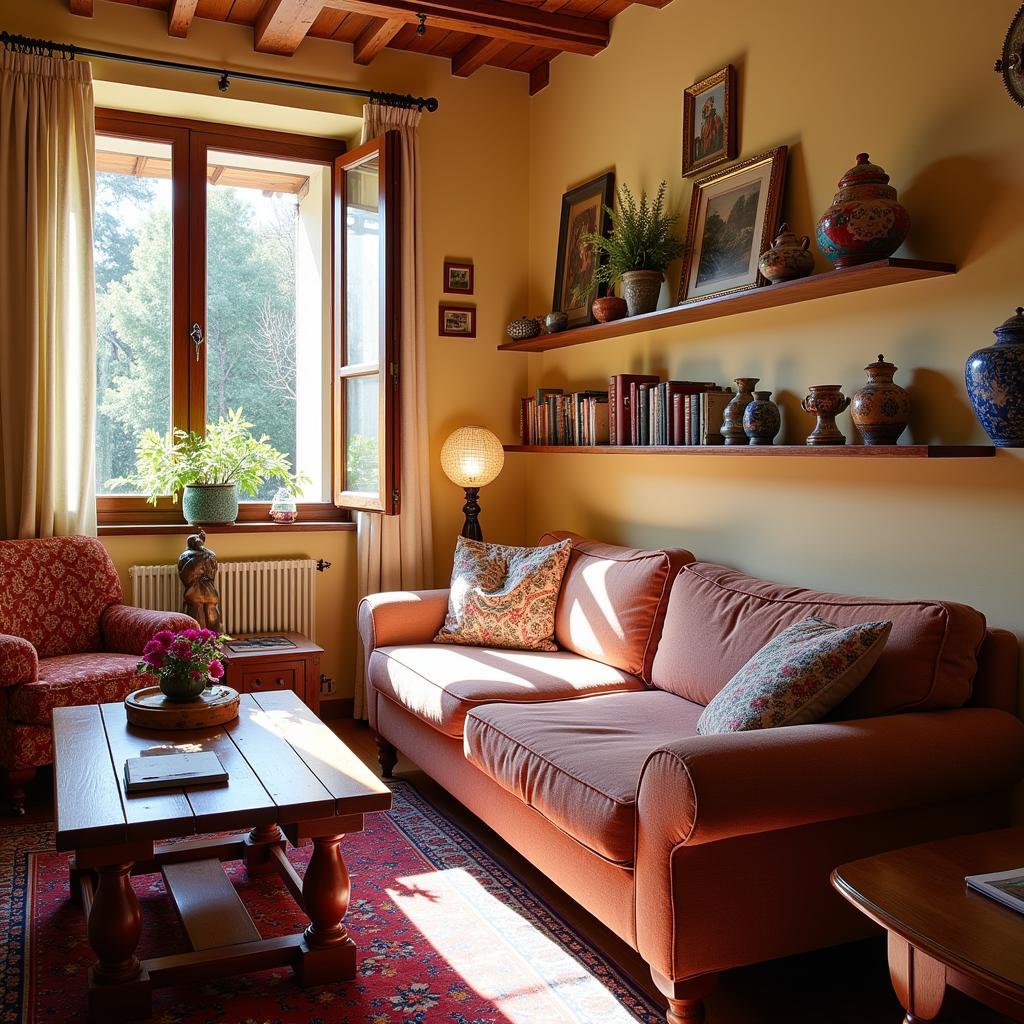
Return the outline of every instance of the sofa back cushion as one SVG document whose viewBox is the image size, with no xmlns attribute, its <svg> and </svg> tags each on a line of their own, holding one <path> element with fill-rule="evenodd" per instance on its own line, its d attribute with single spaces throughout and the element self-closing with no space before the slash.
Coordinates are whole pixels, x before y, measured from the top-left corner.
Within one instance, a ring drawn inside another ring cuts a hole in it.
<svg viewBox="0 0 1024 1024">
<path fill-rule="evenodd" d="M 102 650 L 100 617 L 105 607 L 123 601 L 123 593 L 115 567 L 102 544 L 92 537 L 60 537 L 28 540 L 0 541 L 0 633 L 22 637 L 34 645 L 40 658 Z"/>
<path fill-rule="evenodd" d="M 573 543 L 555 614 L 555 639 L 559 647 L 649 680 L 673 580 L 683 565 L 694 560 L 691 553 L 681 549 L 641 550 L 597 542 L 567 531 L 551 531 L 538 541 L 544 546 L 567 538 Z"/>
<path fill-rule="evenodd" d="M 978 653 L 986 634 L 985 618 L 977 611 L 962 605 L 939 601 L 900 601 L 849 596 L 780 585 L 746 575 L 722 566 L 694 562 L 679 574 L 673 586 L 661 641 L 654 664 L 652 685 L 706 705 L 755 653 L 781 630 L 809 616 L 819 616 L 842 626 L 883 619 L 893 623 L 888 642 L 874 669 L 831 716 L 844 719 L 875 716 L 902 711 L 960 707 L 970 699 Z"/>
</svg>

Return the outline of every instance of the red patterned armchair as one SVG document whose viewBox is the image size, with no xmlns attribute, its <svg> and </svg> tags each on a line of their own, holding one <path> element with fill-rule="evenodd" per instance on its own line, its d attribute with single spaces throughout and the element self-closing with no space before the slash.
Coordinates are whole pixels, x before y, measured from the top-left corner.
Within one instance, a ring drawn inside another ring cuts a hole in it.
<svg viewBox="0 0 1024 1024">
<path fill-rule="evenodd" d="M 6 770 L 10 798 L 17 814 L 24 810 L 25 789 L 39 766 L 53 762 L 51 724 L 53 708 L 121 700 L 141 683 L 134 670 L 146 641 L 160 628 L 179 630 L 198 625 L 188 615 L 144 610 L 125 605 L 119 579 L 109 555 L 99 541 L 84 536 L 0 542 L 0 767 Z"/>
</svg>

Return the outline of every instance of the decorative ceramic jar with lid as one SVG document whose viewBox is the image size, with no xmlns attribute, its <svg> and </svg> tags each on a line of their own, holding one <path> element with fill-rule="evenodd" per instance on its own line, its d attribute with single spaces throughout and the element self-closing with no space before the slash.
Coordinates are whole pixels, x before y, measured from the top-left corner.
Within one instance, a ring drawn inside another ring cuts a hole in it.
<svg viewBox="0 0 1024 1024">
<path fill-rule="evenodd" d="M 810 275 L 814 268 L 814 256 L 809 250 L 810 240 L 808 236 L 798 237 L 790 230 L 787 223 L 782 223 L 771 247 L 760 256 L 758 266 L 763 277 L 774 283 L 800 278 Z"/>
<path fill-rule="evenodd" d="M 994 445 L 1001 447 L 1024 447 L 1024 307 L 1017 307 L 1015 314 L 994 330 L 997 340 L 994 344 L 975 351 L 967 361 L 965 374 L 968 393 L 976 415 Z"/>
<path fill-rule="evenodd" d="M 753 390 L 759 382 L 759 378 L 736 378 L 735 382 L 737 386 L 737 393 L 725 407 L 721 431 L 725 445 L 745 445 L 750 442 L 743 428 L 743 420 L 745 409 L 754 399 Z"/>
<path fill-rule="evenodd" d="M 867 445 L 894 445 L 907 426 L 910 412 L 910 401 L 908 393 L 893 381 L 894 374 L 898 368 L 894 364 L 885 361 L 883 355 L 879 353 L 878 360 L 865 367 L 869 382 L 856 392 L 851 403 L 851 418 Z"/>
<path fill-rule="evenodd" d="M 537 318 L 525 315 L 507 324 L 506 332 L 508 337 L 514 341 L 528 340 L 538 336 L 541 332 L 541 325 Z"/>
<path fill-rule="evenodd" d="M 846 445 L 846 438 L 835 423 L 836 416 L 847 409 L 851 400 L 841 393 L 841 385 L 818 385 L 809 387 L 809 394 L 801 401 L 801 406 L 806 412 L 816 415 L 817 421 L 815 428 L 806 440 L 806 445 Z"/>
<path fill-rule="evenodd" d="M 781 415 L 777 406 L 771 399 L 771 391 L 756 391 L 753 396 L 754 400 L 745 407 L 742 420 L 744 431 L 751 445 L 772 445 L 781 427 Z"/>
<path fill-rule="evenodd" d="M 896 190 L 888 184 L 889 177 L 882 168 L 870 162 L 868 154 L 862 153 L 857 155 L 857 163 L 839 180 L 839 190 L 817 225 L 816 237 L 821 252 L 839 269 L 891 256 L 905 240 L 910 227 L 909 213 L 898 201 Z"/>
</svg>

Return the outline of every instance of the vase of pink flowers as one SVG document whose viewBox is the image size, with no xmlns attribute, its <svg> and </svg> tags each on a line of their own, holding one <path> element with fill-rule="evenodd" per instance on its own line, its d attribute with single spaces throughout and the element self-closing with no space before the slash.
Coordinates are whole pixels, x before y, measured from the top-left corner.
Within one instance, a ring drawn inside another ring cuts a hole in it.
<svg viewBox="0 0 1024 1024">
<path fill-rule="evenodd" d="M 221 658 L 224 636 L 212 630 L 191 628 L 176 633 L 169 630 L 158 631 L 147 643 L 136 671 L 157 676 L 160 689 L 168 700 L 179 702 L 196 700 L 205 688 L 223 678 L 225 671 Z"/>
</svg>

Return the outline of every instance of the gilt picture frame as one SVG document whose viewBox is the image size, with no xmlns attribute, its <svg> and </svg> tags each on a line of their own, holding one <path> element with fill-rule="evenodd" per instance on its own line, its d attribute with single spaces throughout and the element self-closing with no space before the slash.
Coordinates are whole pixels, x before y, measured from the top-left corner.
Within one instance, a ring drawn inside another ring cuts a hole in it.
<svg viewBox="0 0 1024 1024">
<path fill-rule="evenodd" d="M 780 218 L 788 147 L 781 147 L 753 156 L 695 181 L 691 201 L 686 251 L 678 299 L 680 303 L 712 298 L 745 290 L 767 283 L 758 270 L 758 257 L 769 247 Z"/>
<path fill-rule="evenodd" d="M 593 301 L 604 290 L 592 283 L 599 257 L 590 247 L 582 245 L 582 237 L 590 231 L 607 236 L 611 227 L 610 218 L 607 212 L 614 202 L 614 172 L 608 172 L 565 193 L 562 200 L 552 304 L 552 310 L 567 313 L 569 329 L 593 323 L 591 308 Z"/>
<path fill-rule="evenodd" d="M 682 176 L 691 177 L 736 158 L 738 150 L 736 71 L 731 64 L 685 89 L 683 95 Z"/>
</svg>

